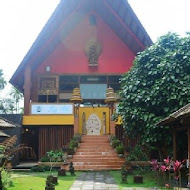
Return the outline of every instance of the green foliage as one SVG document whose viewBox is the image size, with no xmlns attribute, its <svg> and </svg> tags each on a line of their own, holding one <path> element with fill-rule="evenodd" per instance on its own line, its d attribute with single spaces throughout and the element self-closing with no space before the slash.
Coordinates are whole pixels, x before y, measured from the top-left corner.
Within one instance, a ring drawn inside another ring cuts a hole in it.
<svg viewBox="0 0 190 190">
<path fill-rule="evenodd" d="M 129 72 L 122 77 L 121 82 L 122 89 L 120 93 L 121 101 L 119 108 L 119 113 L 122 117 L 123 123 L 126 133 L 130 136 L 136 136 L 140 134 L 141 136 L 142 143 L 154 144 L 155 146 L 157 142 L 170 142 L 170 135 L 168 135 L 168 127 L 156 127 L 156 125 L 159 121 L 180 108 L 190 102 L 190 50 L 190 35 L 187 35 L 187 37 L 181 38 L 177 35 L 169 32 L 167 35 L 160 37 L 156 43 L 141 53 L 139 53 L 134 62 L 134 65 Z"/>
<path fill-rule="evenodd" d="M 144 150 L 142 146 L 138 145 L 136 145 L 132 150 L 130 153 L 131 154 L 127 157 L 127 161 L 148 161 L 149 159 Z"/>
<path fill-rule="evenodd" d="M 114 139 L 112 142 L 112 147 L 115 148 L 120 145 L 120 141 L 118 139 Z"/>
<path fill-rule="evenodd" d="M 71 139 L 70 143 L 69 144 L 69 148 L 77 148 L 78 147 L 78 143 L 75 139 Z"/>
<path fill-rule="evenodd" d="M 50 162 L 50 158 L 46 155 L 47 156 L 43 156 L 40 160 L 42 162 Z"/>
<path fill-rule="evenodd" d="M 121 144 L 119 144 L 116 148 L 117 153 L 120 154 L 124 154 L 124 146 L 122 142 Z"/>
<path fill-rule="evenodd" d="M 4 78 L 2 69 L 0 69 L 0 90 L 1 90 L 5 87 L 7 83 Z"/>
<path fill-rule="evenodd" d="M 4 190 L 10 189 L 8 188 L 12 186 L 12 180 L 10 172 L 8 172 L 5 170 L 4 169 L 1 173 L 2 177 L 3 189 Z"/>
<path fill-rule="evenodd" d="M 110 135 L 109 138 L 110 142 L 111 142 L 116 139 L 118 138 L 114 135 Z"/>
<path fill-rule="evenodd" d="M 69 147 L 67 151 L 68 155 L 73 155 L 75 152 L 74 147 L 71 147 L 70 149 Z"/>
<path fill-rule="evenodd" d="M 50 166 L 34 166 L 31 168 L 31 172 L 41 172 L 50 171 Z"/>
<path fill-rule="evenodd" d="M 63 151 L 57 150 L 53 151 L 51 151 L 47 152 L 47 159 L 48 157 L 50 161 L 51 162 L 63 162 L 65 157 L 64 158 L 64 154 Z M 46 158 L 42 158 L 45 159 L 46 159 Z"/>
<path fill-rule="evenodd" d="M 73 155 L 75 152 L 75 148 L 78 148 L 78 146 L 81 141 L 81 134 L 78 133 L 74 135 L 71 140 L 68 147 L 67 151 L 68 155 Z"/>
<path fill-rule="evenodd" d="M 81 141 L 81 134 L 77 133 L 73 136 L 73 138 L 72 139 L 77 142 L 80 143 Z"/>
</svg>

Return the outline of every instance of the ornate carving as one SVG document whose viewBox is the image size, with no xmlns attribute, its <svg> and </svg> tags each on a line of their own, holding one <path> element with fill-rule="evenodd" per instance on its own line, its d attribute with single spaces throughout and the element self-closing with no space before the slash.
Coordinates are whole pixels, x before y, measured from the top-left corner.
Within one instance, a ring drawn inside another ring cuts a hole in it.
<svg viewBox="0 0 190 190">
<path fill-rule="evenodd" d="M 56 78 L 41 78 L 40 81 L 40 89 L 55 89 L 56 87 Z"/>
<path fill-rule="evenodd" d="M 85 135 L 86 134 L 86 130 L 85 117 L 85 112 L 83 112 L 82 117 L 82 134 Z"/>
<path fill-rule="evenodd" d="M 43 89 L 39 90 L 38 91 L 38 95 L 57 95 L 57 90 L 56 90 Z"/>
<path fill-rule="evenodd" d="M 106 112 L 103 112 L 103 130 L 102 128 L 103 132 L 103 135 L 106 135 Z"/>
<path fill-rule="evenodd" d="M 88 58 L 89 66 L 97 66 L 98 64 L 98 59 L 101 52 L 101 47 L 99 43 L 94 40 L 89 40 L 85 48 L 85 53 Z"/>
<path fill-rule="evenodd" d="M 100 118 L 95 114 L 91 114 L 88 119 L 86 123 L 87 136 L 88 135 L 100 135 L 101 125 L 102 125 L 101 122 Z"/>
</svg>

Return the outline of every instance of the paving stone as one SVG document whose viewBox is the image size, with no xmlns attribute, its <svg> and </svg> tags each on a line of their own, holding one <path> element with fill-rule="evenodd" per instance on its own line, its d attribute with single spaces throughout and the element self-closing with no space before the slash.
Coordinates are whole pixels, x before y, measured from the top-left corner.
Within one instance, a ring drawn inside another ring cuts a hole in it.
<svg viewBox="0 0 190 190">
<path fill-rule="evenodd" d="M 119 188 L 114 179 L 108 172 L 88 172 L 86 173 L 84 175 L 84 173 L 80 175 L 77 179 L 73 184 L 73 186 L 69 189 L 72 190 L 119 190 Z"/>
</svg>

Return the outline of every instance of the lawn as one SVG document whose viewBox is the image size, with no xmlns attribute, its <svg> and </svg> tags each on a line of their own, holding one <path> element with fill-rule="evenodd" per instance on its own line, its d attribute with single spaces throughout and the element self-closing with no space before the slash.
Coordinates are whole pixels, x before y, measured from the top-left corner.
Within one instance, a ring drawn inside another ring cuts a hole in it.
<svg viewBox="0 0 190 190">
<path fill-rule="evenodd" d="M 13 182 L 13 186 L 7 189 L 10 190 L 43 190 L 45 189 L 45 185 L 46 177 L 51 174 L 57 175 L 57 172 L 15 172 L 10 176 L 12 176 Z M 134 171 L 133 175 L 128 175 L 128 183 L 126 184 L 122 184 L 121 181 L 121 172 L 119 171 L 110 171 L 110 174 L 114 177 L 120 188 L 121 190 L 123 186 L 124 187 L 159 187 L 156 183 L 155 173 L 151 171 Z M 76 176 L 71 176 L 70 173 L 67 173 L 67 176 L 61 177 L 58 178 L 58 184 L 55 189 L 58 190 L 69 190 L 77 176 L 81 174 L 81 172 L 76 172 Z M 133 179 L 134 175 L 142 175 L 144 178 L 144 183 L 142 184 L 134 184 Z"/>
<path fill-rule="evenodd" d="M 15 172 L 12 174 L 13 182 L 13 186 L 7 189 L 10 190 L 43 190 L 45 189 L 45 185 L 46 177 L 49 175 L 53 174 L 57 175 L 57 172 L 33 172 L 35 173 L 27 172 Z M 62 177 L 58 177 L 58 185 L 56 185 L 56 190 L 69 190 L 69 189 L 73 183 L 76 178 L 76 176 L 71 176 L 69 172 L 67 175 L 67 176 Z M 77 172 L 75 173 L 78 175 L 81 173 Z"/>
<path fill-rule="evenodd" d="M 127 181 L 129 182 L 126 184 L 121 183 L 121 172 L 119 171 L 110 171 L 110 173 L 114 178 L 120 187 L 120 188 L 125 187 L 158 187 L 157 182 L 156 184 L 156 180 L 155 173 L 152 171 L 135 171 L 134 170 L 133 175 L 132 174 L 128 175 Z M 136 184 L 133 182 L 133 178 L 136 174 L 137 175 L 143 176 L 143 183 L 141 184 Z"/>
</svg>

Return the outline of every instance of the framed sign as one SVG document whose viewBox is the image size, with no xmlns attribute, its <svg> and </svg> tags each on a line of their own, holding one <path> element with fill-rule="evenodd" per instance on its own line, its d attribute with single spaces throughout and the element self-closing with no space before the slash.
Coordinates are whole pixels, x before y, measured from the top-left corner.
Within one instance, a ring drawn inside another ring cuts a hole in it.
<svg viewBox="0 0 190 190">
<path fill-rule="evenodd" d="M 31 114 L 36 115 L 49 115 L 47 114 L 52 115 L 57 115 L 55 114 L 59 115 L 63 114 L 64 115 L 73 114 L 73 104 L 32 104 L 31 107 Z"/>
</svg>

